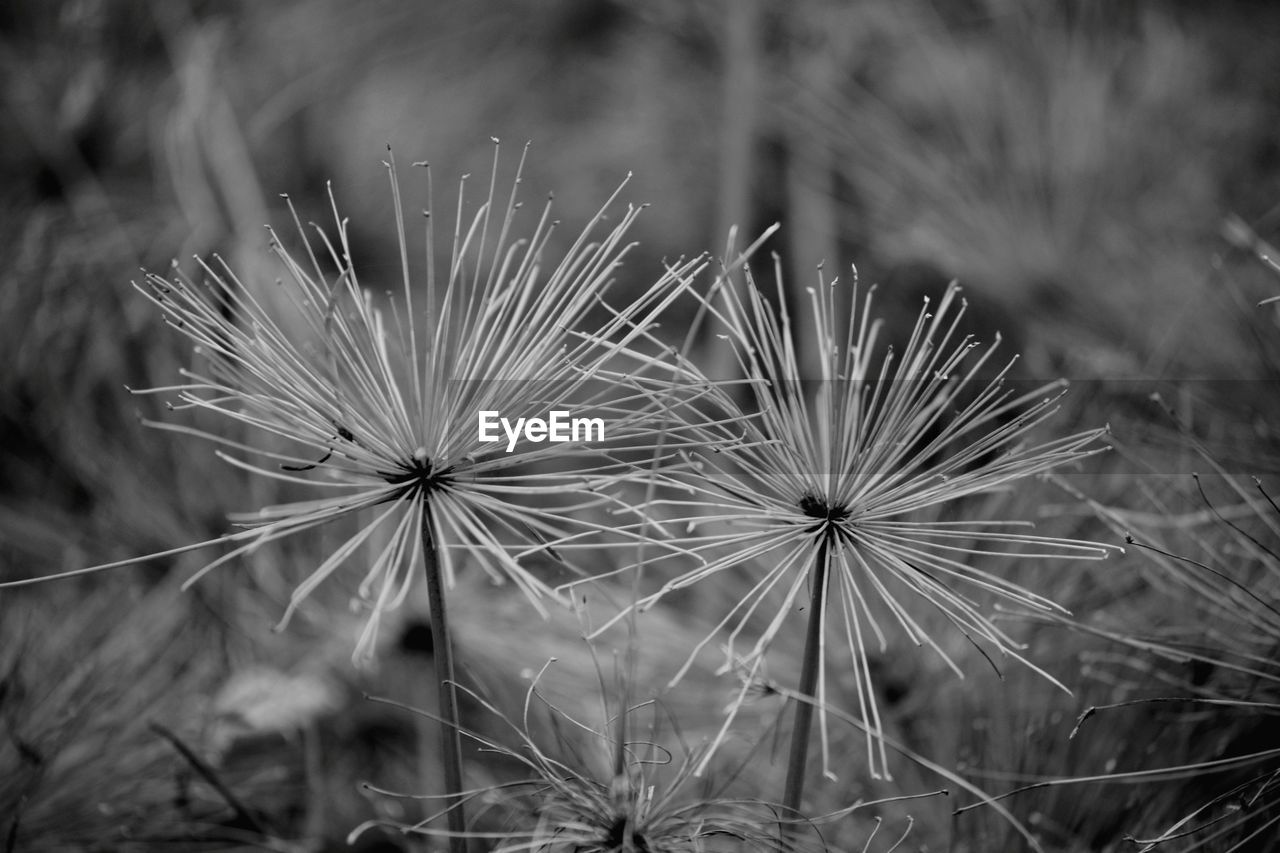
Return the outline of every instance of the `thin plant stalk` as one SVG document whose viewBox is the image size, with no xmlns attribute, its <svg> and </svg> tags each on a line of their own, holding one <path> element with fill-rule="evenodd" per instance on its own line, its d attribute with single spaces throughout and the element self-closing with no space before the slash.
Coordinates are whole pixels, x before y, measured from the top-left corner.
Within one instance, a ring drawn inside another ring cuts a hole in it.
<svg viewBox="0 0 1280 853">
<path fill-rule="evenodd" d="M 421 533 L 432 636 L 434 670 L 437 683 L 437 700 L 441 734 L 441 750 L 444 764 L 445 804 L 452 853 L 466 853 L 466 827 L 464 806 L 461 797 L 463 790 L 460 726 L 454 673 L 452 644 L 448 625 L 442 578 L 432 528 L 430 505 L 423 506 Z"/>
<path fill-rule="evenodd" d="M 832 532 L 828 531 L 822 540 L 816 555 L 811 579 L 812 589 L 798 694 L 806 700 L 796 699 L 792 737 L 782 804 L 787 820 L 784 824 L 783 839 L 793 834 L 799 827 L 800 808 L 804 787 L 809 741 L 815 705 L 811 698 L 815 695 L 821 660 L 820 647 L 823 622 L 829 544 Z"/>
<path fill-rule="evenodd" d="M 631 687 L 634 682 L 639 645 L 638 610 L 634 606 L 628 609 L 627 628 L 627 642 L 623 676 L 620 680 L 619 694 L 621 699 L 617 735 L 613 756 L 613 778 L 629 785 L 628 766 L 628 710 L 632 707 Z M 763 231 L 742 253 L 736 253 L 737 225 L 730 226 L 721 270 L 715 288 L 725 284 L 733 287 L 731 276 L 744 267 L 747 261 L 781 226 L 776 223 Z M 695 312 L 678 353 L 680 362 L 684 362 L 698 337 L 708 313 L 708 303 L 701 302 Z M 649 539 L 643 534 L 637 541 L 635 562 L 636 570 L 632 575 L 631 602 L 638 602 L 646 563 L 645 552 Z M 656 472 L 666 447 L 667 430 L 662 428 L 658 433 L 653 453 L 653 467 Z M 650 479 L 646 486 L 645 505 L 651 504 L 655 498 L 657 479 Z M 647 528 L 653 525 L 653 520 L 647 517 L 643 523 L 642 533 L 647 534 Z M 671 423 L 675 415 L 669 412 L 663 423 Z"/>
</svg>

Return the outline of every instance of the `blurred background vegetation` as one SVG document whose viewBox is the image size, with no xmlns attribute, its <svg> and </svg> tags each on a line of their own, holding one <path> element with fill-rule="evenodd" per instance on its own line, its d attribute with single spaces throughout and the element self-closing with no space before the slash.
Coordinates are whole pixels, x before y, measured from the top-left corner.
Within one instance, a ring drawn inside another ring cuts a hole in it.
<svg viewBox="0 0 1280 853">
<path fill-rule="evenodd" d="M 1117 424 L 1118 454 L 1088 496 L 1146 514 L 1155 538 L 1204 522 L 1209 529 L 1184 547 L 1214 554 L 1216 568 L 1274 601 L 1275 553 L 1239 546 L 1183 480 L 1193 434 L 1243 474 L 1276 469 L 1277 314 L 1254 305 L 1280 288 L 1257 256 L 1280 236 L 1280 9 L 1261 2 L 812 0 L 436 0 L 306 0 L 7 0 L 0 14 L 0 575 L 9 580 L 173 547 L 223 533 L 227 513 L 273 500 L 271 489 L 214 460 L 210 448 L 138 425 L 164 408 L 123 388 L 166 385 L 188 357 L 129 280 L 177 259 L 220 253 L 245 278 L 270 277 L 264 223 L 287 229 L 286 192 L 307 216 L 324 219 L 328 180 L 351 223 L 357 265 L 376 288 L 396 270 L 395 232 L 382 160 L 389 143 L 402 163 L 429 158 L 435 171 L 435 208 L 453 210 L 457 174 L 487 175 L 496 135 L 509 161 L 531 139 L 525 198 L 552 191 L 571 235 L 629 172 L 626 199 L 654 205 L 640 220 L 623 284 L 640 288 L 667 257 L 722 250 L 731 224 L 752 236 L 774 221 L 791 294 L 854 263 L 890 319 L 909 317 L 952 277 L 964 283 L 979 337 L 1003 331 L 1025 377 L 1085 380 L 1070 418 Z M 430 734 L 412 717 L 361 700 L 367 691 L 426 707 L 421 616 L 406 613 L 377 672 L 355 672 L 347 659 L 359 625 L 338 588 L 280 636 L 267 630 L 324 542 L 231 565 L 180 596 L 171 587 L 202 563 L 199 555 L 64 584 L 0 593 L 0 839 L 14 850 L 251 849 L 266 828 L 279 849 L 346 849 L 345 834 L 363 818 L 417 819 L 423 807 L 358 789 L 359 780 L 417 792 L 434 776 Z M 1094 632 L 1028 625 L 1029 653 L 1077 691 L 1069 697 L 1021 674 L 953 682 L 901 641 L 882 657 L 898 738 L 997 791 L 1030 779 L 1160 767 L 1277 745 L 1253 717 L 1175 729 L 1154 709 L 1066 740 L 1072 721 L 1088 704 L 1213 685 L 1213 671 L 1110 642 L 1105 632 L 1164 636 L 1205 620 L 1205 644 L 1234 632 L 1230 606 L 1201 614 L 1194 594 L 1132 556 L 1101 569 L 1066 566 L 1026 582 L 1069 606 Z M 457 593 L 459 642 L 473 683 L 518 703 L 525 671 L 559 655 L 547 689 L 565 703 L 597 689 L 574 619 L 532 626 L 508 597 L 469 579 Z M 1129 849 L 1124 833 L 1157 833 L 1231 784 L 1198 777 L 1159 788 L 1053 787 L 1008 802 L 1054 850 Z M 916 814 L 911 845 L 979 851 L 1017 848 L 997 818 L 928 799 L 887 809 L 890 826 Z M 664 683 L 663 661 L 702 635 L 697 601 L 684 614 L 658 613 L 639 692 Z M 701 683 L 667 699 L 691 744 L 716 726 L 728 689 L 709 664 Z M 1037 497 L 1064 532 L 1116 540 L 1122 535 L 1051 487 Z M 940 787 L 906 768 L 896 783 L 832 785 L 826 805 Z M 1266 622 L 1247 651 L 1268 674 L 1246 690 L 1270 689 L 1280 630 Z M 1176 422 L 1144 399 L 1155 381 L 1212 380 L 1181 385 Z M 767 759 L 737 782 L 759 797 L 778 788 Z M 232 795 L 219 791 L 175 743 L 201 754 Z M 835 843 L 860 849 L 868 823 L 851 819 Z M 362 849 L 400 849 L 407 841 L 372 834 Z M 1249 513 L 1264 539 L 1276 533 L 1266 514 Z M 510 768 L 476 766 L 482 782 Z M 409 208 L 427 203 L 414 185 Z"/>
</svg>

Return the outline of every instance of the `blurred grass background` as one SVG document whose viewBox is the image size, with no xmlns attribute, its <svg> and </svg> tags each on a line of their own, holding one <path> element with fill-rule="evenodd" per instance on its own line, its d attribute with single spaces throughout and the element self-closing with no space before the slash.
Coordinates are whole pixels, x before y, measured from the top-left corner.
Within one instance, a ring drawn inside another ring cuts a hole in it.
<svg viewBox="0 0 1280 853">
<path fill-rule="evenodd" d="M 532 139 L 525 199 L 552 192 L 570 235 L 630 171 L 626 199 L 654 205 L 638 224 L 623 286 L 641 287 L 667 257 L 721 250 L 730 224 L 752 236 L 774 221 L 792 294 L 855 261 L 889 319 L 902 322 L 953 276 L 966 286 L 974 332 L 1005 332 L 1025 377 L 1083 379 L 1061 430 L 1112 420 L 1123 451 L 1076 485 L 1103 504 L 1146 508 L 1168 490 L 1188 498 L 1186 440 L 1145 397 L 1148 380 L 1207 380 L 1174 401 L 1192 429 L 1243 473 L 1276 469 L 1277 314 L 1253 305 L 1280 289 L 1255 254 L 1280 238 L 1280 11 L 1262 3 L 975 1 L 961 3 L 726 0 L 440 2 L 9 0 L 0 12 L 0 578 L 12 579 L 159 550 L 221 534 L 227 513 L 275 500 L 273 489 L 217 462 L 210 448 L 138 425 L 164 408 L 123 388 L 168 384 L 189 357 L 129 283 L 139 270 L 218 252 L 246 279 L 270 280 L 264 223 L 288 230 L 281 192 L 319 221 L 331 180 L 367 283 L 391 281 L 398 262 L 382 158 L 389 143 L 402 163 L 429 158 L 435 170 L 435 210 L 453 211 L 457 174 L 487 175 L 495 135 L 505 142 L 508 174 L 519 146 Z M 292 586 L 329 542 L 265 551 L 175 596 L 171 585 L 201 565 L 200 554 L 75 582 L 0 592 L 0 834 L 15 850 L 250 849 L 259 836 L 246 810 L 286 849 L 345 849 L 345 833 L 363 818 L 417 819 L 421 805 L 362 792 L 359 781 L 419 792 L 434 778 L 433 737 L 410 717 L 362 700 L 365 691 L 429 708 L 420 615 L 404 614 L 377 672 L 355 672 L 347 659 L 359 624 L 337 582 L 282 635 L 269 633 Z M 1174 765 L 1231 749 L 1149 711 L 1065 737 L 1083 707 L 1154 693 L 1202 674 L 1060 625 L 1023 625 L 1030 655 L 1074 688 L 1070 697 L 1016 670 L 999 679 L 977 659 L 962 683 L 899 638 L 878 661 L 896 738 L 997 792 L 1030 779 Z M 544 625 L 495 589 L 469 578 L 454 595 L 462 659 L 472 680 L 503 702 L 519 704 L 525 672 L 558 655 L 547 694 L 567 705 L 599 690 L 572 614 Z M 1158 832 L 1219 788 L 1199 776 L 1158 789 L 1075 786 L 1031 792 L 1008 803 L 1055 850 L 1127 849 L 1124 833 Z M 1201 614 L 1192 595 L 1131 555 L 1099 566 L 1029 567 L 1027 584 L 1096 623 L 1136 635 L 1204 622 L 1206 635 L 1234 631 L 1222 611 Z M 908 846 L 975 851 L 1017 849 L 1017 839 L 989 812 L 950 813 L 959 803 L 940 798 L 885 807 L 886 827 L 917 817 Z M 731 589 L 678 599 L 643 631 L 639 694 L 659 688 Z M 707 665 L 666 699 L 691 745 L 714 730 L 733 685 Z M 1117 540 L 1118 534 L 1049 486 L 1002 508 L 1047 505 L 1041 530 Z M 895 782 L 814 786 L 814 807 L 837 808 L 855 798 L 922 792 L 945 784 L 905 765 Z M 1277 581 L 1265 557 L 1242 564 L 1232 531 L 1211 523 L 1198 542 L 1273 602 Z M 781 781 L 766 739 L 736 751 L 751 763 L 735 782 L 747 795 L 776 797 Z M 244 809 L 221 794 L 148 721 L 156 722 L 215 766 Z M 831 838 L 859 850 L 871 823 L 858 817 Z M 763 701 L 744 730 L 762 732 L 779 708 Z M 771 664 L 781 679 L 800 642 L 790 637 Z M 859 734 L 844 732 L 851 770 L 861 762 Z M 390 836 L 365 835 L 365 849 L 408 845 Z M 1275 660 L 1274 635 L 1260 633 L 1258 655 Z M 426 204 L 420 186 L 405 184 L 410 208 Z M 475 764 L 478 782 L 511 770 Z M 1200 723 L 1244 732 L 1238 719 Z M 1125 677 L 1101 677 L 1115 658 Z"/>
</svg>

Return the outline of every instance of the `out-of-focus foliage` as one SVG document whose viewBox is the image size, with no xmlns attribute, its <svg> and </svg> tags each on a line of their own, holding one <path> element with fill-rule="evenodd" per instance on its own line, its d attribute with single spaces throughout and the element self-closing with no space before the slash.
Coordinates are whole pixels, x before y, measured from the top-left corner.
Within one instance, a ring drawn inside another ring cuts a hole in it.
<svg viewBox="0 0 1280 853">
<path fill-rule="evenodd" d="M 864 283 L 881 282 L 880 304 L 914 317 L 921 296 L 961 278 L 980 339 L 1002 330 L 1035 378 L 1276 378 L 1274 314 L 1251 307 L 1276 287 L 1251 254 L 1280 240 L 1277 139 L 1280 12 L 1256 3 L 830 0 L 401 1 L 12 0 L 0 6 L 0 580 L 45 573 L 205 539 L 226 529 L 225 514 L 276 500 L 196 444 L 136 424 L 163 407 L 124 389 L 168 384 L 190 357 L 129 285 L 139 270 L 218 251 L 245 278 L 268 283 L 265 222 L 289 223 L 279 193 L 290 193 L 306 218 L 323 219 L 327 179 L 350 217 L 354 254 L 370 287 L 390 285 L 399 267 L 382 159 L 389 142 L 402 162 L 430 158 L 440 176 L 488 172 L 492 136 L 532 144 L 525 197 L 555 190 L 560 217 L 578 223 L 631 171 L 630 200 L 654 203 L 632 232 L 642 243 L 620 275 L 635 290 L 660 272 L 660 259 L 722 248 L 729 219 L 751 236 L 776 219 L 788 279 L 802 287 L 854 258 Z M 18 849 L 120 849 L 121 832 L 229 846 L 262 838 L 149 721 L 189 744 L 281 847 L 341 849 L 346 831 L 365 819 L 412 823 L 431 809 L 367 794 L 358 781 L 419 793 L 437 775 L 431 725 L 359 698 L 363 691 L 428 708 L 422 628 L 411 614 L 389 630 L 380 670 L 355 674 L 346 662 L 359 622 L 344 611 L 345 590 L 319 597 L 283 636 L 267 635 L 289 593 L 337 539 L 260 552 L 174 599 L 167 585 L 201 563 L 186 558 L 84 583 L 0 592 L 0 846 L 12 831 Z M 1273 744 L 1252 715 L 1179 708 L 1177 721 L 1155 705 L 1110 712 L 1066 738 L 1083 707 L 1160 694 L 1170 684 L 1238 702 L 1255 694 L 1222 660 L 1266 651 L 1269 633 L 1245 638 L 1241 612 L 1193 600 L 1205 590 L 1131 555 L 1099 572 L 1072 567 L 1015 571 L 1016 581 L 1070 607 L 1082 623 L 1187 650 L 1189 625 L 1213 640 L 1209 670 L 1055 624 L 1008 627 L 1075 696 L 991 670 L 954 682 L 904 644 L 872 657 L 889 735 L 995 792 L 1041 779 L 1170 766 Z M 527 670 L 561 656 L 543 686 L 559 708 L 597 689 L 573 620 L 529 621 L 506 596 L 465 575 L 453 598 L 465 680 L 515 720 Z M 1006 801 L 1051 851 L 1127 850 L 1126 832 L 1160 832 L 1232 784 L 1173 779 L 1156 798 L 1137 787 L 1051 786 Z M 1196 557 L 1275 605 L 1270 558 L 1214 519 L 1175 532 L 1154 517 L 1141 474 L 1187 471 L 1177 435 L 1155 458 L 1116 453 L 1100 477 L 1071 483 L 1110 507 L 1138 508 L 1170 551 Z M 1269 385 L 1208 385 L 1193 426 L 1235 474 L 1275 457 Z M 707 629 L 705 600 L 736 594 L 748 576 L 676 597 L 642 619 L 635 696 L 654 694 Z M 936 799 L 893 804 L 886 827 L 917 816 L 909 843 L 980 852 L 1018 843 L 998 815 Z M 324 698 L 285 732 L 228 728 L 215 699 L 265 666 Z M 724 746 L 734 794 L 776 800 L 781 772 L 770 727 L 782 706 L 767 695 L 744 711 L 745 736 Z M 707 659 L 667 703 L 690 745 L 715 732 L 738 683 Z M 904 765 L 889 783 L 849 775 L 809 789 L 816 811 L 939 787 L 938 778 Z M 1009 497 L 1037 502 L 1045 535 L 1110 536 L 1062 490 Z M 1080 382 L 1080 429 L 1112 418 L 1116 403 Z M 780 635 L 769 662 L 778 680 L 794 669 L 801 638 Z M 1273 517 L 1254 499 L 1247 529 L 1275 551 Z M 1163 422 L 1159 410 L 1126 404 L 1119 426 Z M 510 771 L 475 756 L 467 770 L 479 785 Z M 868 824 L 828 833 L 831 844 L 862 845 Z M 453 212 L 453 179 L 437 181 L 434 208 Z M 861 750 L 858 731 L 832 731 L 835 749 Z M 830 701 L 848 708 L 852 687 L 835 683 Z M 474 705 L 462 710 L 481 731 L 490 716 Z M 536 744 L 562 743 L 553 732 L 532 732 Z M 960 644 L 967 672 L 985 666 Z"/>
</svg>

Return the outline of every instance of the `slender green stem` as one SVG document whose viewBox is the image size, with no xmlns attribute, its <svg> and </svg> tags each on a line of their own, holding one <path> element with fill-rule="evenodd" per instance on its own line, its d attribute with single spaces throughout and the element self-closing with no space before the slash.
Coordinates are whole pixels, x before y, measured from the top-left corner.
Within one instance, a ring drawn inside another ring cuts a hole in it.
<svg viewBox="0 0 1280 853">
<path fill-rule="evenodd" d="M 463 789 L 460 726 L 454 674 L 452 644 L 448 628 L 442 577 L 431 524 L 431 512 L 429 502 L 423 509 L 421 533 L 423 548 L 433 646 L 433 657 L 437 688 L 438 715 L 441 722 L 441 752 L 444 766 L 445 798 L 451 853 L 466 853 L 467 846 L 464 834 L 466 830 L 465 814 L 461 796 Z"/>
<path fill-rule="evenodd" d="M 819 674 L 820 660 L 819 650 L 823 623 L 824 595 L 828 565 L 828 553 L 829 537 L 824 535 L 818 551 L 810 580 L 811 596 L 800 680 L 798 685 L 790 752 L 782 805 L 784 815 L 790 820 L 783 828 L 784 838 L 797 831 L 804 785 L 810 733 L 815 703 L 813 699 Z"/>
</svg>

